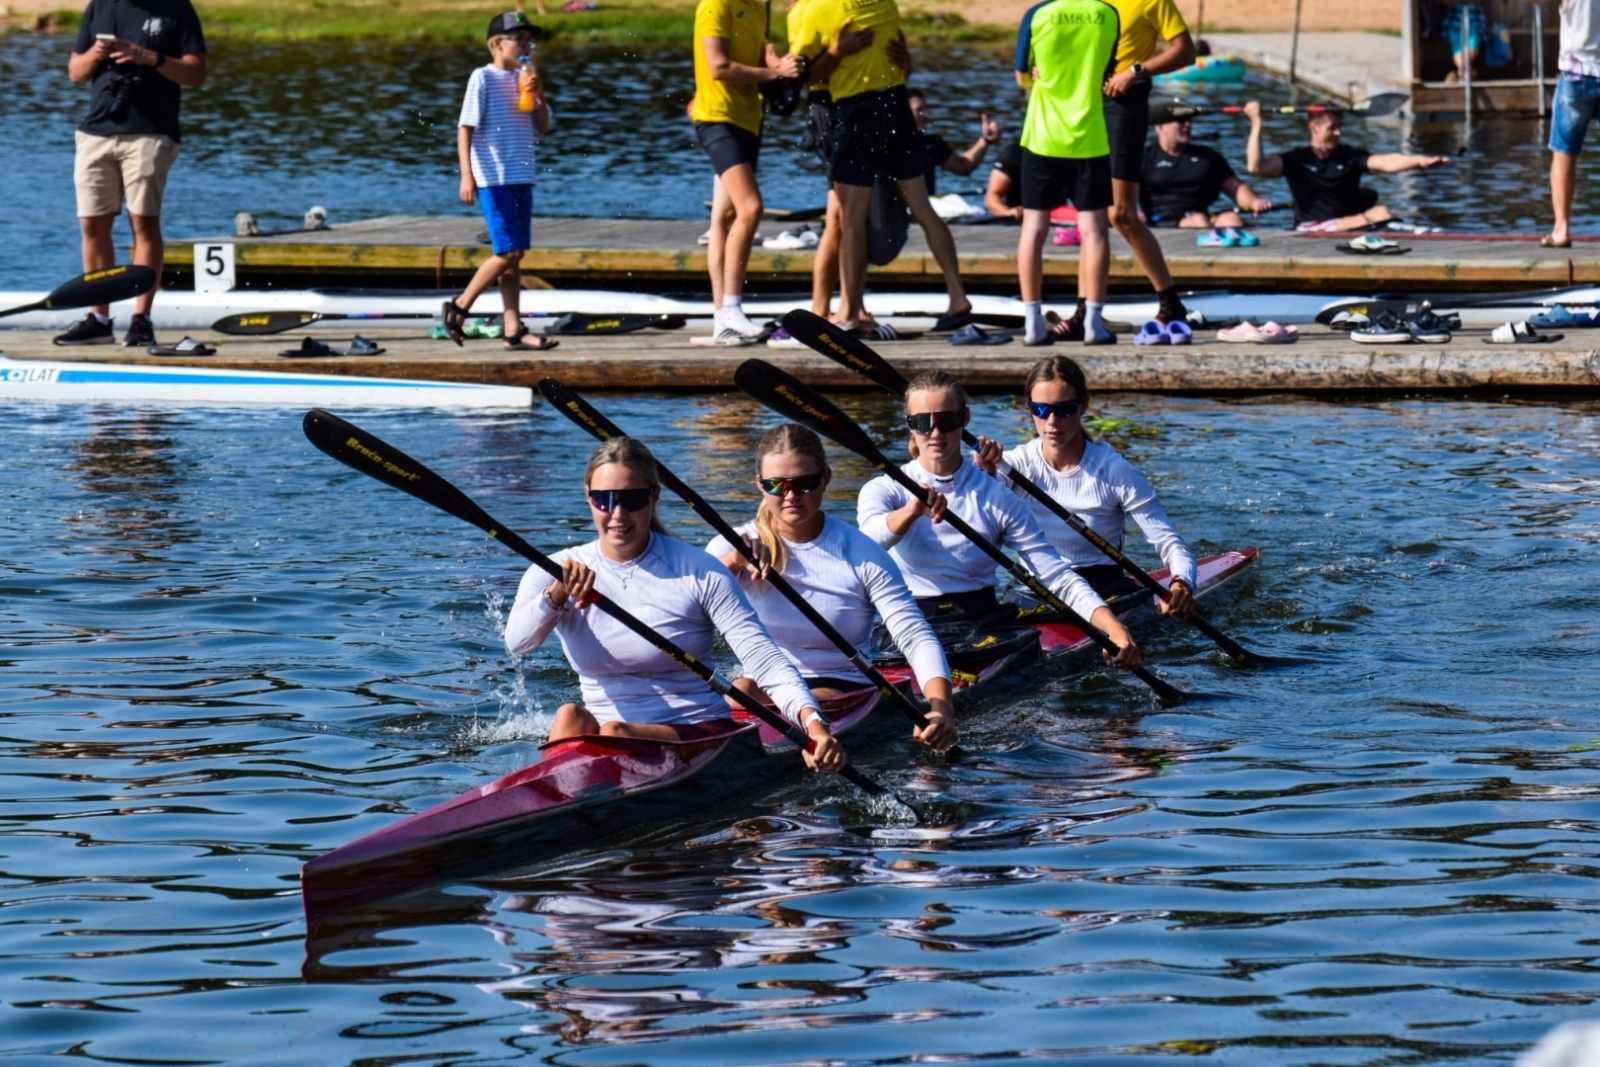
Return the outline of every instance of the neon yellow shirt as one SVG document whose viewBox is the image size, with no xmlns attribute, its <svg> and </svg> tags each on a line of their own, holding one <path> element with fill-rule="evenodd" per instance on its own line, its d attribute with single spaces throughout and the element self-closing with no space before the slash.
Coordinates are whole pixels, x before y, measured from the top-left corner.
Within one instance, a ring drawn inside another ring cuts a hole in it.
<svg viewBox="0 0 1600 1067">
<path fill-rule="evenodd" d="M 1170 41 L 1189 30 L 1174 0 L 1106 0 L 1118 10 L 1122 27 L 1115 58 L 1115 72 L 1120 72 L 1155 55 L 1159 42 Z"/>
<path fill-rule="evenodd" d="M 752 67 L 762 67 L 767 36 L 767 9 L 765 0 L 700 0 L 696 8 L 693 33 L 694 47 L 695 95 L 690 114 L 693 121 L 730 123 L 760 135 L 763 109 L 757 84 L 731 84 L 713 79 L 703 45 L 703 38 L 714 37 L 725 39 L 729 61 Z"/>
<path fill-rule="evenodd" d="M 1021 74 L 1037 73 L 1031 86 L 1020 144 L 1034 155 L 1068 159 L 1088 159 L 1109 155 L 1101 89 L 1119 39 L 1118 12 L 1107 0 L 1046 0 L 1027 11 L 1020 26 L 1014 68 Z"/>
<path fill-rule="evenodd" d="M 850 20 L 852 30 L 873 29 L 875 38 L 870 46 L 841 60 L 828 82 L 829 91 L 836 101 L 866 92 L 889 88 L 905 84 L 905 71 L 889 62 L 886 52 L 889 43 L 897 39 L 901 31 L 900 15 L 895 0 L 803 0 L 802 34 L 798 40 L 791 29 L 791 50 L 801 52 L 813 60 L 830 46 L 845 21 Z"/>
</svg>

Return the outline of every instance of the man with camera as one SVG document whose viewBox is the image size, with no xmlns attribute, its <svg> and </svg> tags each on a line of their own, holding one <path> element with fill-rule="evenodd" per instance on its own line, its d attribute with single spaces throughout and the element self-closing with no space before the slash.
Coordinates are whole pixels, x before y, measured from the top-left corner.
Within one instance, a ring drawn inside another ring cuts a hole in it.
<svg viewBox="0 0 1600 1067">
<path fill-rule="evenodd" d="M 67 73 L 74 84 L 91 84 L 89 115 L 77 129 L 74 177 L 85 271 L 93 271 L 114 265 L 113 225 L 126 203 L 134 240 L 133 262 L 161 271 L 165 254 L 159 221 L 166 178 L 178 153 L 181 87 L 198 88 L 206 77 L 205 45 L 200 22 L 189 0 L 91 0 L 82 18 Z M 108 307 L 100 306 L 54 340 L 61 345 L 108 344 L 115 340 Z M 155 291 L 140 296 L 123 343 L 128 346 L 147 346 L 156 343 L 149 315 Z"/>
</svg>

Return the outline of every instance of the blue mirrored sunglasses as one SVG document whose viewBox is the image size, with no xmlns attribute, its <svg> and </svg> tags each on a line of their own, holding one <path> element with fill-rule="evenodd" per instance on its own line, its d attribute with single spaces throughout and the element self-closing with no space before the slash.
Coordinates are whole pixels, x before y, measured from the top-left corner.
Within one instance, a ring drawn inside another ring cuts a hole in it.
<svg viewBox="0 0 1600 1067">
<path fill-rule="evenodd" d="M 1064 420 L 1073 416 L 1079 411 L 1082 403 L 1078 398 L 1052 403 L 1030 402 L 1029 406 L 1033 416 L 1041 420 L 1048 420 L 1053 413 L 1057 418 Z"/>
</svg>

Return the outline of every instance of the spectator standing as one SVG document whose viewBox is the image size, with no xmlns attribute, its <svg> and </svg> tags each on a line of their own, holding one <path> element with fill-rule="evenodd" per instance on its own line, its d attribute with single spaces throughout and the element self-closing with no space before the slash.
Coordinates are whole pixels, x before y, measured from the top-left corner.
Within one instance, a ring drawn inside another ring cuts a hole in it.
<svg viewBox="0 0 1600 1067">
<path fill-rule="evenodd" d="M 1590 120 L 1600 114 L 1600 0 L 1562 0 L 1559 13 L 1560 33 L 1559 73 L 1549 139 L 1552 155 L 1550 176 L 1554 221 L 1552 231 L 1539 241 L 1543 247 L 1570 248 L 1570 215 L 1575 186 L 1576 157 L 1581 152 Z"/>
<path fill-rule="evenodd" d="M 85 272 L 114 265 L 113 227 L 125 204 L 133 235 L 133 262 L 153 269 L 159 278 L 164 262 L 164 244 L 160 224 L 164 187 L 179 150 L 181 89 L 201 86 L 207 74 L 206 49 L 201 24 L 189 0 L 91 0 L 83 15 L 67 73 L 73 84 L 91 84 L 89 113 L 76 132 L 74 179 Z M 109 344 L 115 340 L 109 306 L 101 305 L 54 340 L 59 345 Z M 142 347 L 156 344 L 150 316 L 155 289 L 138 298 L 123 344 Z"/>
</svg>

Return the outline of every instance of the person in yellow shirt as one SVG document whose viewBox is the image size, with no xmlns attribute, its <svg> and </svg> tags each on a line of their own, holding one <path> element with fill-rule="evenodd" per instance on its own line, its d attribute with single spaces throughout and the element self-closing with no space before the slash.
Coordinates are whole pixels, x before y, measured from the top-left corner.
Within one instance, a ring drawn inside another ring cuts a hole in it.
<svg viewBox="0 0 1600 1067">
<path fill-rule="evenodd" d="M 767 6 L 765 0 L 698 0 L 694 25 L 695 96 L 690 111 L 697 141 L 711 161 L 715 174 L 710 240 L 707 253 L 715 313 L 712 337 L 700 341 L 717 345 L 750 345 L 762 332 L 742 310 L 742 294 L 752 243 L 764 205 L 756 177 L 762 130 L 762 108 L 759 85 L 781 78 L 798 78 L 804 75 L 804 61 L 794 54 L 780 59 L 767 40 Z"/>
</svg>

